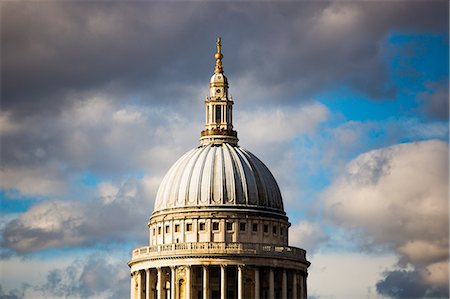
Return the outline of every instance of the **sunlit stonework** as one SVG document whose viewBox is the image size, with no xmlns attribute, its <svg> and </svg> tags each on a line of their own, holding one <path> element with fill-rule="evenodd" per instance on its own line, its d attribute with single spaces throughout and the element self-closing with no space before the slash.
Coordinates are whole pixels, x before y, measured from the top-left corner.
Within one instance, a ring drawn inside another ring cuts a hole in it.
<svg viewBox="0 0 450 299">
<path fill-rule="evenodd" d="M 288 231 L 290 224 L 284 210 L 281 194 L 276 181 L 267 167 L 255 156 L 247 150 L 238 146 L 237 134 L 232 125 L 232 108 L 233 102 L 228 93 L 228 82 L 223 71 L 220 37 L 217 42 L 215 71 L 210 81 L 210 94 L 206 99 L 206 126 L 201 133 L 200 146 L 184 154 L 170 169 L 164 178 L 158 191 L 154 209 L 149 221 L 149 246 L 133 249 L 130 264 L 131 272 L 131 298 L 139 299 L 210 298 L 306 298 L 306 282 L 308 263 L 305 250 L 288 246 Z"/>
</svg>

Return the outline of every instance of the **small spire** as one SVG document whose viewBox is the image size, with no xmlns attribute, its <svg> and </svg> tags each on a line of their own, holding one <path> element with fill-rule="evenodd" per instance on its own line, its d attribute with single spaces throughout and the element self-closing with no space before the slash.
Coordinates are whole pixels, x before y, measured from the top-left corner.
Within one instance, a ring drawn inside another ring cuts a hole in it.
<svg viewBox="0 0 450 299">
<path fill-rule="evenodd" d="M 215 55 L 216 62 L 215 67 L 215 73 L 222 73 L 223 71 L 222 60 L 223 56 L 221 52 L 221 39 L 222 38 L 218 37 L 217 42 L 217 52 Z"/>
<path fill-rule="evenodd" d="M 205 146 L 211 144 L 218 144 L 227 143 L 233 146 L 236 146 L 238 142 L 237 133 L 233 128 L 232 119 L 232 111 L 233 101 L 229 98 L 228 91 L 228 82 L 226 77 L 223 72 L 222 61 L 223 56 L 221 52 L 221 38 L 219 37 L 216 43 L 217 47 L 217 51 L 214 55 L 216 61 L 214 74 L 212 75 L 209 83 L 210 91 L 210 96 L 207 96 L 205 102 L 205 128 L 201 133 L 200 141 L 202 146 Z"/>
</svg>

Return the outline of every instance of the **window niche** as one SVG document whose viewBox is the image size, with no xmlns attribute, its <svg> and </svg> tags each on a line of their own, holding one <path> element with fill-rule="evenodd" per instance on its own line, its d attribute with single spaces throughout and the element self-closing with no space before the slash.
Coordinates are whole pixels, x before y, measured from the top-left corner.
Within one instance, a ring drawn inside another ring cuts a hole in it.
<svg viewBox="0 0 450 299">
<path fill-rule="evenodd" d="M 217 123 L 221 123 L 222 119 L 221 121 L 221 105 L 216 105 L 215 108 L 215 122 Z"/>
</svg>

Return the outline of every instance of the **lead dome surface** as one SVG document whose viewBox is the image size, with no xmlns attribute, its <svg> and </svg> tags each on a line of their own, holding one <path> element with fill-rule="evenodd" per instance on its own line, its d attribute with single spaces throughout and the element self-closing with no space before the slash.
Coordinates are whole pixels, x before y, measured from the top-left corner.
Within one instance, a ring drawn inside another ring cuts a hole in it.
<svg viewBox="0 0 450 299">
<path fill-rule="evenodd" d="M 155 203 L 154 212 L 172 209 L 187 208 L 203 209 L 208 208 L 238 208 L 263 209 L 285 215 L 281 194 L 277 183 L 270 171 L 259 159 L 247 150 L 238 146 L 233 146 L 227 143 L 211 144 L 193 149 L 185 154 L 173 165 L 165 176 L 159 188 Z"/>
</svg>

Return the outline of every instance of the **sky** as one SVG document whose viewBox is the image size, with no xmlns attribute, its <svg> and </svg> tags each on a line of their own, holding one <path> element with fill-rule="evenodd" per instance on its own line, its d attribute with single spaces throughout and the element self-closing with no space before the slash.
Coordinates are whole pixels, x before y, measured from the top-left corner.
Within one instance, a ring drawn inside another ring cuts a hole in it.
<svg viewBox="0 0 450 299">
<path fill-rule="evenodd" d="M 166 171 L 182 154 L 197 146 L 204 121 L 204 101 L 213 69 L 216 37 L 222 36 L 223 63 L 234 102 L 234 125 L 240 139 L 239 145 L 251 151 L 269 167 L 279 184 L 290 223 L 290 245 L 305 248 L 310 262 L 308 288 L 309 298 L 444 298 L 449 296 L 448 144 L 449 2 L 437 1 L 250 1 L 184 2 L 4 1 L 0 2 L 1 92 L 0 131 L 0 201 L 0 298 L 127 298 L 129 290 L 129 269 L 127 265 L 132 248 L 148 244 L 147 226 L 158 187 Z"/>
</svg>

